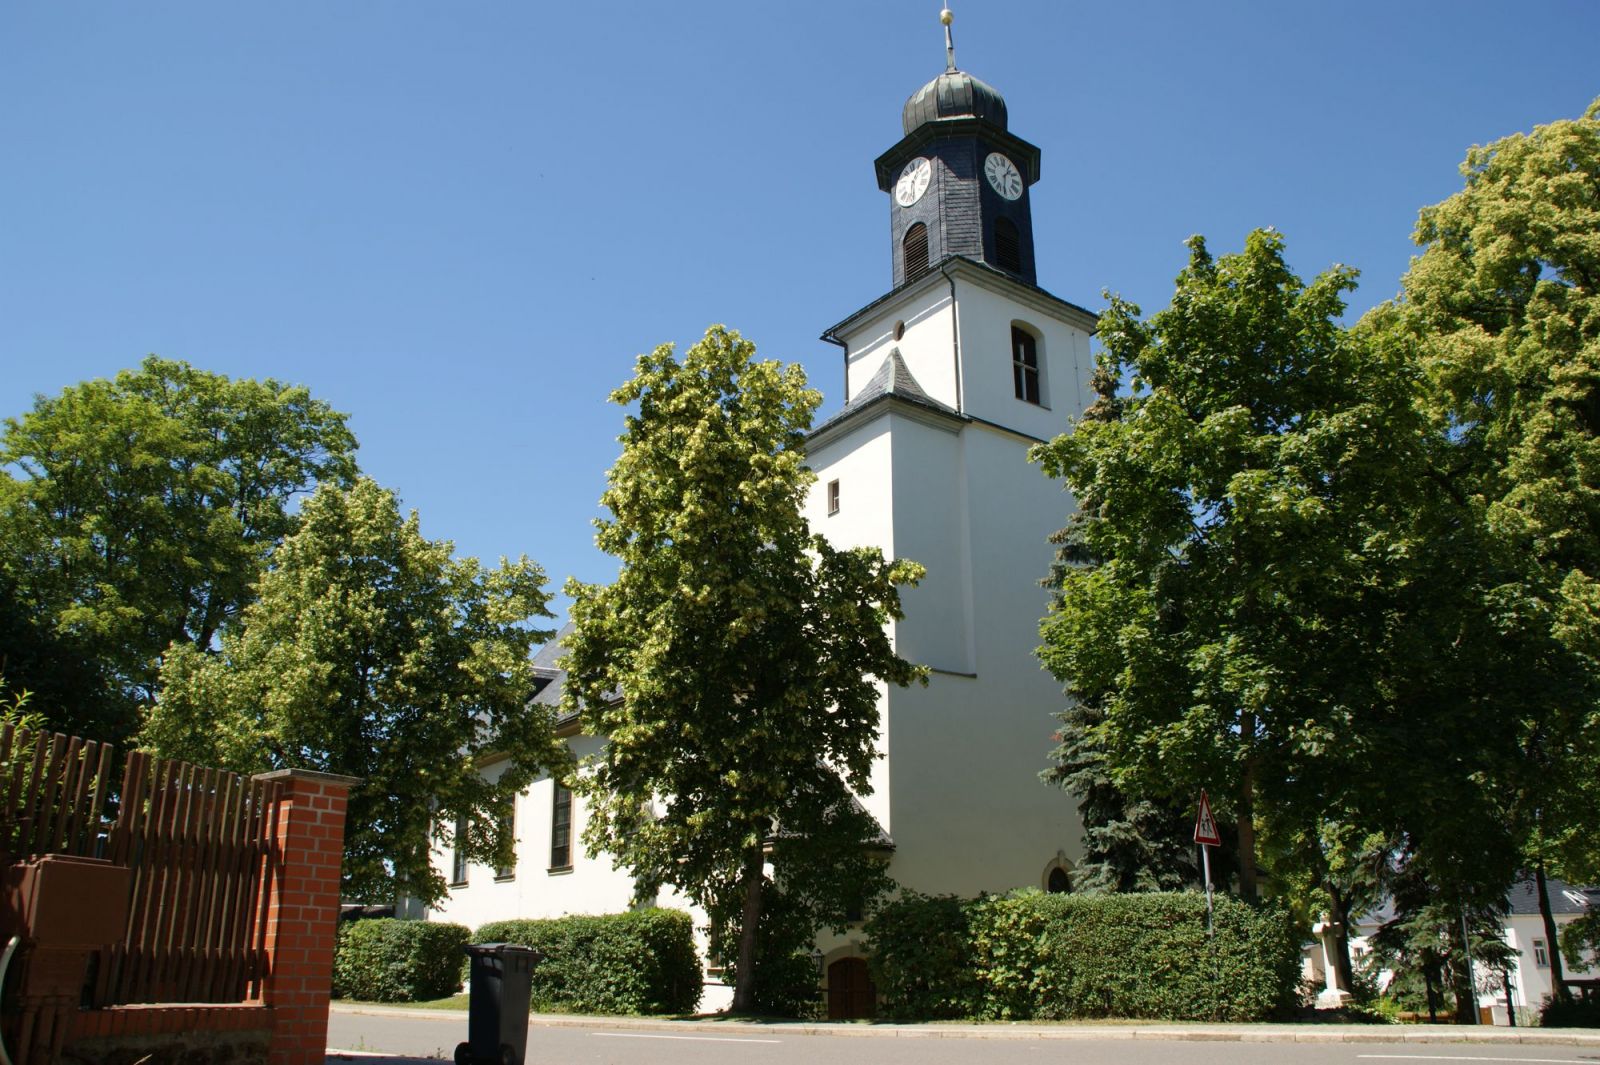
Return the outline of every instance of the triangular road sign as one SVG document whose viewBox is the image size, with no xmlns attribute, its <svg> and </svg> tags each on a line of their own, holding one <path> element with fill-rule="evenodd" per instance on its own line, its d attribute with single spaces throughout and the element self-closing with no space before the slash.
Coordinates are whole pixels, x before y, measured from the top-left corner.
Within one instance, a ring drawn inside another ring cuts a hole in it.
<svg viewBox="0 0 1600 1065">
<path fill-rule="evenodd" d="M 1206 792 L 1202 790 L 1199 803 L 1194 833 L 1195 842 L 1210 846 L 1220 846 L 1222 842 L 1212 812 Z"/>
</svg>

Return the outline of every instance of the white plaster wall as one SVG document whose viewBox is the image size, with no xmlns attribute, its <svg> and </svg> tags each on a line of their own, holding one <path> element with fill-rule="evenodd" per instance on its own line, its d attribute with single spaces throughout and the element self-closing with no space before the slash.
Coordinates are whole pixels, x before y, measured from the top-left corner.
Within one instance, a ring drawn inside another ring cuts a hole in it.
<svg viewBox="0 0 1600 1065">
<path fill-rule="evenodd" d="M 958 322 L 961 349 L 963 412 L 1041 439 L 1049 439 L 1067 429 L 1070 421 L 1077 418 L 1094 397 L 1089 385 L 1093 369 L 1088 333 L 1057 318 L 969 280 L 957 280 Z M 1011 327 L 1015 321 L 1031 328 L 1039 340 L 1041 371 L 1041 405 L 1016 399 L 1012 366 Z"/>
<path fill-rule="evenodd" d="M 966 436 L 958 427 L 933 425 L 902 414 L 890 415 L 894 469 L 892 534 L 884 549 L 923 565 L 927 573 L 918 586 L 902 590 L 902 604 L 907 617 L 896 626 L 896 651 L 909 660 L 947 672 L 970 673 L 975 669 L 974 658 L 971 567 L 968 535 L 971 518 L 968 508 L 965 462 Z"/>
<path fill-rule="evenodd" d="M 633 901 L 634 887 L 630 873 L 615 868 L 608 856 L 590 857 L 584 852 L 580 837 L 588 816 L 582 797 L 573 796 L 572 869 L 565 872 L 552 872 L 549 867 L 554 786 L 548 777 L 535 783 L 515 801 L 516 862 L 510 879 L 497 882 L 492 868 L 476 863 L 469 864 L 465 886 L 452 887 L 446 900 L 428 912 L 428 919 L 462 923 L 474 929 L 486 922 L 515 918 L 544 918 L 576 913 L 601 914 L 625 911 Z M 600 742 L 590 737 L 576 737 L 568 743 L 579 757 L 599 749 Z M 435 847 L 434 864 L 447 878 L 451 870 L 452 851 Z M 501 768 L 493 766 L 485 768 L 485 775 L 496 778 Z"/>
<path fill-rule="evenodd" d="M 1061 853 L 1073 861 L 1080 853 L 1081 829 L 1072 797 L 1038 779 L 1054 746 L 1055 714 L 1065 702 L 1059 683 L 1043 671 L 1033 653 L 1049 595 L 1037 582 L 1046 574 L 1054 552 L 1046 537 L 1064 524 L 1073 500 L 1026 462 L 1027 441 L 983 426 L 969 424 L 961 435 L 960 471 L 972 595 L 972 677 L 936 672 L 928 687 L 888 692 L 893 832 L 897 848 L 891 872 L 904 885 L 921 891 L 971 894 L 1041 886 L 1047 865 Z M 896 548 L 902 529 L 938 527 L 937 510 L 950 505 L 926 492 L 914 478 L 896 482 Z M 947 630 L 960 621 L 947 610 L 908 601 L 904 641 L 936 647 L 939 636 L 920 636 L 924 630 Z M 949 558 L 960 558 L 963 550 L 951 546 Z"/>
<path fill-rule="evenodd" d="M 957 407 L 956 367 L 952 348 L 954 333 L 952 326 L 948 285 L 941 276 L 936 287 L 924 293 L 919 301 L 895 300 L 861 323 L 844 338 L 848 346 L 847 365 L 848 399 L 856 397 L 878 370 L 891 350 L 897 348 L 918 383 L 929 396 L 951 407 Z M 902 340 L 894 341 L 893 330 L 899 321 L 906 323 Z"/>
<path fill-rule="evenodd" d="M 860 426 L 849 436 L 810 452 L 807 463 L 818 476 L 810 491 L 803 512 L 810 528 L 838 548 L 877 547 L 892 559 L 893 513 L 891 486 L 891 419 L 887 414 Z M 879 756 L 872 769 L 870 794 L 858 796 L 864 808 L 892 833 L 889 799 L 888 720 L 880 717 Z M 827 514 L 827 484 L 836 478 L 840 483 L 840 508 L 838 514 Z"/>
<path fill-rule="evenodd" d="M 1552 966 L 1538 964 L 1534 950 L 1534 940 L 1548 941 L 1541 916 L 1536 914 L 1512 914 L 1505 919 L 1506 927 L 1505 938 L 1508 944 L 1517 951 L 1513 973 L 1515 996 L 1518 1004 L 1536 1011 L 1553 992 Z M 1580 967 L 1564 965 L 1565 975 L 1570 979 L 1593 978 L 1596 974 L 1596 966 Z M 1577 917 L 1573 914 L 1555 914 L 1558 931 Z M 1485 996 L 1481 1003 L 1488 1006 L 1490 997 L 1498 996 L 1502 1004 L 1504 1000 L 1503 988 L 1496 987 L 1493 996 Z M 1559 940 L 1553 944 L 1546 942 L 1546 951 L 1552 954 L 1559 950 Z"/>
</svg>

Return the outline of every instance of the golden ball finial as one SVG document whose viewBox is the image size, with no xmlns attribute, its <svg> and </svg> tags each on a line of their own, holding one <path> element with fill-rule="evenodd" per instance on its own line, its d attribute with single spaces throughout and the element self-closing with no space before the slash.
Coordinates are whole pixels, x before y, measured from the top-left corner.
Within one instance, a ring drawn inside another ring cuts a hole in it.
<svg viewBox="0 0 1600 1065">
<path fill-rule="evenodd" d="M 946 26 L 950 26 L 953 21 L 953 12 L 946 6 L 940 13 L 940 23 Z"/>
</svg>

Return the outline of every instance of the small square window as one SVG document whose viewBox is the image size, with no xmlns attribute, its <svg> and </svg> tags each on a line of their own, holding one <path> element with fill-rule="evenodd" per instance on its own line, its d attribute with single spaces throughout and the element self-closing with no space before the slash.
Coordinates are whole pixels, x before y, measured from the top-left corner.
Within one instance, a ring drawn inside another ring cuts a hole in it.
<svg viewBox="0 0 1600 1065">
<path fill-rule="evenodd" d="M 830 516 L 838 513 L 840 508 L 840 482 L 836 479 L 829 482 L 827 486 L 827 512 Z"/>
</svg>

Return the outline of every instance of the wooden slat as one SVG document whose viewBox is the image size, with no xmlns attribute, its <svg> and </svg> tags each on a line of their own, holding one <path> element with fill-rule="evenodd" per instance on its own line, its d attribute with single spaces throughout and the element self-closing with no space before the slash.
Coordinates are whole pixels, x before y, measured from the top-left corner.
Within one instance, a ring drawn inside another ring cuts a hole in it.
<svg viewBox="0 0 1600 1065">
<path fill-rule="evenodd" d="M 123 940 L 98 951 L 86 997 L 91 1007 L 164 1001 L 240 1002 L 260 998 L 266 971 L 267 915 L 282 872 L 277 840 L 282 785 L 133 752 L 126 754 L 117 791 L 110 777 L 117 753 L 108 744 L 0 724 L 0 810 L 0 846 L 16 856 L 55 852 L 101 857 L 130 870 L 129 917 Z M 30 1053 L 16 1060 L 45 1060 L 58 1050 L 62 1019 L 45 1010 L 17 1017 Z"/>
<path fill-rule="evenodd" d="M 68 828 L 72 821 L 75 801 L 80 801 L 78 794 L 81 785 L 86 785 L 83 762 L 83 739 L 71 736 L 66 746 L 58 793 L 51 797 L 52 814 L 48 819 L 49 828 L 43 850 L 47 852 L 60 853 L 65 842 Z"/>
<path fill-rule="evenodd" d="M 63 766 L 66 737 L 58 733 L 53 735 L 49 747 L 48 760 L 42 782 L 30 790 L 29 808 L 33 815 L 34 830 L 28 848 L 28 854 L 37 854 L 46 850 L 52 828 L 54 795 Z"/>
</svg>

